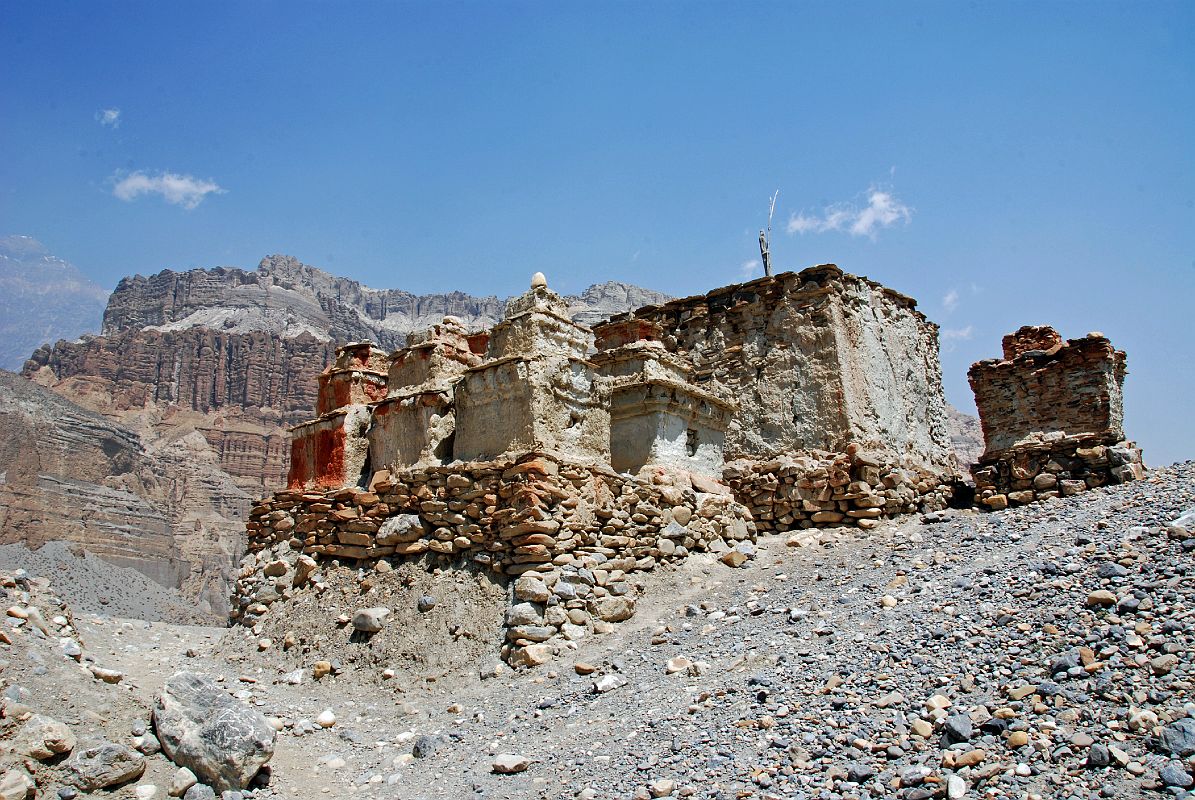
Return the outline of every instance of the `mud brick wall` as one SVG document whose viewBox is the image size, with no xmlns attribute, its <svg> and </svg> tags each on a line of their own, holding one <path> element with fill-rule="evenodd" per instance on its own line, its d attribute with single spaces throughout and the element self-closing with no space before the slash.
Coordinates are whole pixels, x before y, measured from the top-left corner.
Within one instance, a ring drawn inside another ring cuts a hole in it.
<svg viewBox="0 0 1195 800">
<path fill-rule="evenodd" d="M 726 437 L 726 457 L 760 460 L 803 451 L 845 452 L 850 444 L 886 460 L 951 474 L 955 469 L 947 429 L 936 326 L 915 310 L 915 301 L 867 279 L 846 274 L 831 264 L 793 273 L 786 273 L 639 310 L 631 317 L 660 325 L 664 346 L 694 364 L 693 381 L 702 388 L 739 405 Z"/>
<path fill-rule="evenodd" d="M 1052 328 L 1026 327 L 1004 339 L 1005 359 L 979 361 L 969 370 L 969 380 L 976 397 L 986 448 L 981 464 L 993 460 L 1012 448 L 1041 441 L 1045 435 L 1090 436 L 1104 445 L 1123 441 L 1123 383 L 1126 372 L 1126 354 L 1115 349 L 1107 338 L 1097 333 L 1064 342 Z"/>
</svg>

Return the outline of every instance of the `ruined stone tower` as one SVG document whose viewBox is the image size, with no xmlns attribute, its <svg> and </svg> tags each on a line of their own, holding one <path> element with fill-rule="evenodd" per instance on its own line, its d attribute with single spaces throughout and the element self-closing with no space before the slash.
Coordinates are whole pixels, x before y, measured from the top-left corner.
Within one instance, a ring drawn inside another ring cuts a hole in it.
<svg viewBox="0 0 1195 800">
<path fill-rule="evenodd" d="M 1126 356 L 1099 332 L 1064 342 L 1058 332 L 1049 326 L 1026 326 L 1002 339 L 1003 358 L 977 362 L 969 369 L 969 380 L 975 395 L 985 441 L 985 452 L 972 470 L 980 504 L 995 509 L 1078 492 L 1107 483 L 1119 483 L 1143 476 L 1141 451 L 1125 439 L 1123 428 L 1123 384 L 1126 373 Z"/>
</svg>

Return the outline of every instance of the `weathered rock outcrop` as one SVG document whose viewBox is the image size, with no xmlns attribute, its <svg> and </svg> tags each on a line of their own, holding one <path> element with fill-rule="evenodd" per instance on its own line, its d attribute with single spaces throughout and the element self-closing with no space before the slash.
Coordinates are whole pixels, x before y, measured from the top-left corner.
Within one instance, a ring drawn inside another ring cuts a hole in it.
<svg viewBox="0 0 1195 800">
<path fill-rule="evenodd" d="M 227 575 L 243 547 L 240 532 L 249 499 L 218 467 L 215 455 L 203 439 L 195 435 L 156 442 L 147 449 L 134 433 L 12 373 L 0 372 L 0 544 L 21 543 L 35 549 L 50 541 L 71 541 L 112 563 L 133 568 L 164 585 L 185 590 L 205 613 L 220 615 L 226 611 Z"/>
<path fill-rule="evenodd" d="M 0 237 L 0 369 L 19 370 L 30 352 L 42 344 L 98 331 L 108 291 L 92 282 L 71 264 L 50 254 L 42 244 L 27 236 Z"/>
</svg>

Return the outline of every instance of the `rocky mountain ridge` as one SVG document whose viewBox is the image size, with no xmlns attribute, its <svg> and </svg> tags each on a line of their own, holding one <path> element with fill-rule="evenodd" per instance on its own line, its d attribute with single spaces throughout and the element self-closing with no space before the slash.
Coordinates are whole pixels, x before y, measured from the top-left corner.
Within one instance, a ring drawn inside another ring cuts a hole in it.
<svg viewBox="0 0 1195 800">
<path fill-rule="evenodd" d="M 128 330 L 178 331 L 199 327 L 233 333 L 260 331 L 291 339 L 307 333 L 320 340 L 338 342 L 369 340 L 388 350 L 403 347 L 407 334 L 426 329 L 448 315 L 459 317 L 467 329 L 480 330 L 502 320 L 507 301 L 493 296 L 476 297 L 459 291 L 419 296 L 400 289 L 374 289 L 351 279 L 338 277 L 284 254 L 264 257 L 255 271 L 222 267 L 182 272 L 166 270 L 149 277 L 137 275 L 120 280 L 104 314 L 103 334 L 107 336 Z M 668 300 L 668 295 L 627 284 L 608 282 L 589 287 L 581 295 L 567 297 L 572 315 L 580 321 L 596 321 L 621 311 Z"/>
</svg>

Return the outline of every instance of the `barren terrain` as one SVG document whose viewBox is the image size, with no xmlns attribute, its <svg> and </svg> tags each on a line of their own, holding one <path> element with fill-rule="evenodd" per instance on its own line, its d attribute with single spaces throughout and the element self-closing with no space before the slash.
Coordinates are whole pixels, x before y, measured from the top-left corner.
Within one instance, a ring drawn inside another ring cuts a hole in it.
<svg viewBox="0 0 1195 800">
<path fill-rule="evenodd" d="M 284 614 L 250 630 L 192 627 L 80 614 L 73 619 L 83 650 L 81 665 L 66 657 L 55 637 L 35 636 L 26 622 L 9 617 L 11 645 L 4 645 L 5 736 L 12 736 L 21 707 L 64 721 L 79 738 L 131 743 L 164 679 L 180 668 L 206 673 L 273 719 L 281 730 L 268 784 L 245 793 L 256 797 L 794 797 L 1141 797 L 1164 783 L 1190 781 L 1186 759 L 1195 749 L 1190 660 L 1195 594 L 1188 568 L 1195 524 L 1175 521 L 1195 505 L 1195 463 L 1155 470 L 1146 480 L 997 513 L 953 511 L 886 522 L 872 532 L 842 529 L 761 538 L 756 559 L 736 570 L 703 555 L 649 575 L 634 618 L 576 642 L 576 650 L 547 666 L 513 673 L 496 659 L 505 587 L 464 572 L 433 574 L 412 565 L 365 576 L 346 566 L 323 568 L 322 589 L 297 594 Z M 373 605 L 392 610 L 384 630 L 369 640 L 336 619 Z M 138 783 L 105 795 L 126 798 L 149 783 L 163 797 L 175 768 L 157 754 Z M 524 772 L 505 776 L 491 771 L 498 754 L 520 755 L 531 763 Z M 40 766 L 36 774 L 47 797 L 60 779 L 55 767 Z M 92 664 L 124 674 L 116 685 L 92 677 Z M 333 673 L 314 680 L 316 661 L 327 661 Z M 326 729 L 315 722 L 329 708 L 336 722 Z M 9 588 L 9 602 L 20 604 L 20 589 Z M 421 613 L 419 598 L 436 600 Z"/>
</svg>

